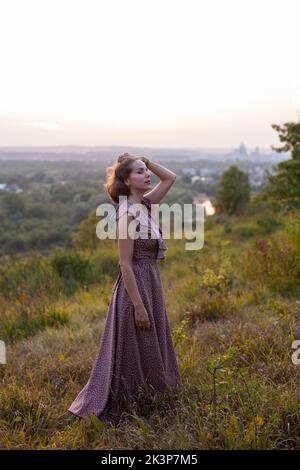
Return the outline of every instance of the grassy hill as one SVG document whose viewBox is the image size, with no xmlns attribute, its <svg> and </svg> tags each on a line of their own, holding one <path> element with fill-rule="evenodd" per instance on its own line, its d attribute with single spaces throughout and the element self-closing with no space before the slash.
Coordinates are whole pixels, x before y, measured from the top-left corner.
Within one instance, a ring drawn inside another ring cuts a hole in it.
<svg viewBox="0 0 300 470">
<path fill-rule="evenodd" d="M 205 226 L 205 243 L 203 249 L 196 251 L 185 251 L 185 240 L 167 240 L 166 260 L 159 264 L 166 297 L 167 312 L 184 387 L 178 396 L 160 395 L 153 401 L 142 395 L 131 414 L 127 413 L 119 426 L 105 425 L 91 418 L 83 419 L 71 415 L 67 409 L 88 378 L 97 352 L 112 289 L 118 270 L 118 255 L 116 241 L 99 242 L 99 247 L 94 252 L 55 250 L 48 256 L 33 253 L 25 258 L 8 257 L 0 272 L 0 300 L 1 322 L 0 337 L 7 345 L 7 364 L 0 365 L 0 447 L 6 449 L 224 449 L 300 449 L 299 402 L 300 366 L 291 361 L 293 340 L 300 339 L 300 239 L 298 219 L 292 216 L 284 216 L 263 206 L 240 217 L 210 217 Z"/>
</svg>

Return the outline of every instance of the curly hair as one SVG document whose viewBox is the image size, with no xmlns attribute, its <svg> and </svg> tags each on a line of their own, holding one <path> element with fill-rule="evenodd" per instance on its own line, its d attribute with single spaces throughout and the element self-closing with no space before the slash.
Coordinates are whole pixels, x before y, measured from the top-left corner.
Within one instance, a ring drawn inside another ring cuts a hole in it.
<svg viewBox="0 0 300 470">
<path fill-rule="evenodd" d="M 119 204 L 119 195 L 124 195 L 128 197 L 130 194 L 130 188 L 125 184 L 125 180 L 130 174 L 132 170 L 132 163 L 139 158 L 138 157 L 131 155 L 127 152 L 118 156 L 116 162 L 111 166 L 107 168 L 107 177 L 105 182 L 104 187 L 109 197 L 114 203 Z"/>
</svg>

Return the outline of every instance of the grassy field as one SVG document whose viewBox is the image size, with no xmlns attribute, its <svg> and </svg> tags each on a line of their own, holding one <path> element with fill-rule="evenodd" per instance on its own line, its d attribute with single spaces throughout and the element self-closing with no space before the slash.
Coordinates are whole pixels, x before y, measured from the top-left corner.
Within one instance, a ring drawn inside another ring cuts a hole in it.
<svg viewBox="0 0 300 470">
<path fill-rule="evenodd" d="M 296 218 L 262 211 L 247 216 L 208 220 L 205 229 L 205 245 L 200 251 L 186 251 L 182 240 L 167 240 L 166 260 L 159 264 L 164 287 L 169 321 L 184 387 L 176 397 L 170 394 L 158 395 L 151 401 L 142 396 L 131 413 L 125 414 L 119 425 L 104 425 L 92 417 L 84 419 L 71 415 L 67 409 L 88 378 L 98 347 L 112 289 L 118 270 L 118 256 L 116 242 L 99 242 L 99 249 L 93 253 L 57 251 L 46 258 L 34 253 L 25 258 L 8 258 L 0 271 L 0 301 L 1 321 L 0 338 L 6 342 L 7 363 L 0 365 L 0 448 L 5 449 L 295 449 L 300 449 L 300 399 L 299 388 L 300 366 L 292 362 L 292 342 L 300 337 L 300 236 Z"/>
</svg>

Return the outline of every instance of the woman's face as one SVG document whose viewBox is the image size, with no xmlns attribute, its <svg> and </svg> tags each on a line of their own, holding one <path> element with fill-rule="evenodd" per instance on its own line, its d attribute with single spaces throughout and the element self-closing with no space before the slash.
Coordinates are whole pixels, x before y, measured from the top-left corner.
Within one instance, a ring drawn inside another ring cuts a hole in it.
<svg viewBox="0 0 300 470">
<path fill-rule="evenodd" d="M 141 191 L 146 191 L 151 185 L 151 180 L 150 171 L 142 160 L 135 160 L 132 164 L 132 170 L 129 176 L 126 180 L 126 184 L 129 184 L 131 190 L 134 189 Z"/>
</svg>

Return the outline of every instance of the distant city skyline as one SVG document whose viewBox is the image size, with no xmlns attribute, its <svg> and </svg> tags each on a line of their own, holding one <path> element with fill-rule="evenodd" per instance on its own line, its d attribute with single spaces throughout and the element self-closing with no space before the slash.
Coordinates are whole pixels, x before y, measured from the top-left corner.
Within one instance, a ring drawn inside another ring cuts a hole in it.
<svg viewBox="0 0 300 470">
<path fill-rule="evenodd" d="M 167 148 L 237 148 L 242 141 L 249 149 L 256 147 L 270 149 L 271 145 L 280 145 L 277 134 L 271 127 L 272 123 L 282 124 L 287 121 L 300 121 L 300 62 L 298 58 L 298 19 L 300 15 L 300 6 L 296 0 L 278 1 L 199 0 L 179 1 L 111 0 L 107 2 L 92 0 L 79 0 L 73 3 L 63 0 L 25 1 L 11 0 L 1 5 L 0 51 L 1 55 L 0 98 L 0 147 L 80 145 L 85 146 L 133 146 Z"/>
</svg>

